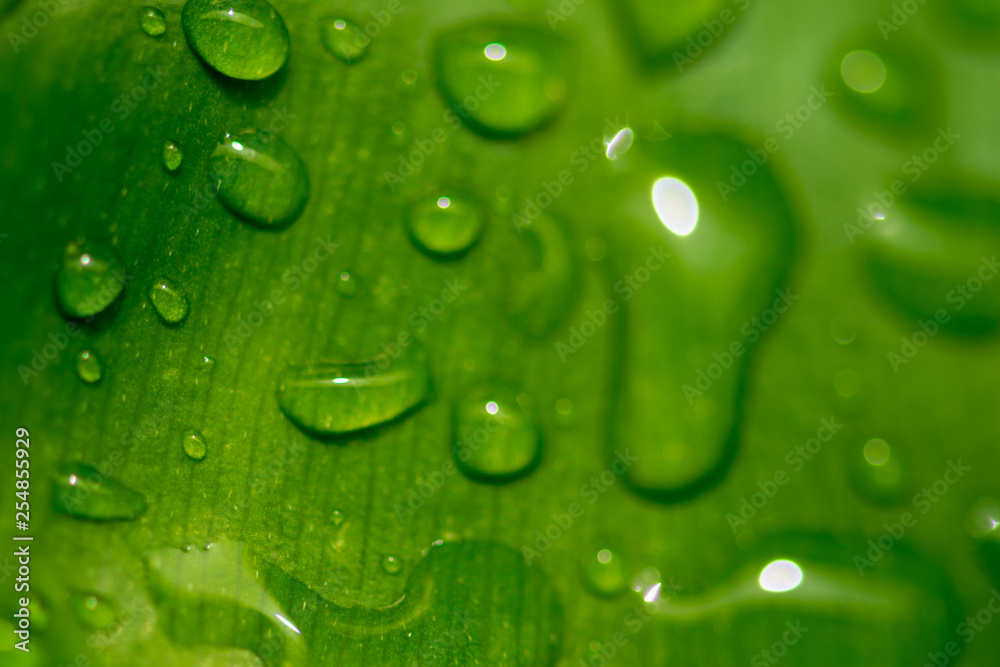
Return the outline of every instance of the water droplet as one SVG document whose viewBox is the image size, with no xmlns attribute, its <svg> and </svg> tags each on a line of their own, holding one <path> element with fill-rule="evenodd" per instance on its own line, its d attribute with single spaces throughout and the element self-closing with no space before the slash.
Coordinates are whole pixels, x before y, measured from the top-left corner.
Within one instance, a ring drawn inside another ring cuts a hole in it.
<svg viewBox="0 0 1000 667">
<path fill-rule="evenodd" d="M 585 252 L 589 259 L 596 262 L 602 260 L 606 255 L 607 249 L 604 240 L 598 237 L 592 237 L 587 240 L 585 246 Z"/>
<path fill-rule="evenodd" d="M 159 10 L 153 7 L 148 6 L 141 9 L 140 20 L 140 25 L 142 29 L 147 35 L 154 36 L 162 35 L 166 30 L 166 22 L 163 13 Z"/>
<path fill-rule="evenodd" d="M 988 498 L 982 498 L 974 504 L 968 518 L 968 531 L 974 538 L 981 538 L 1000 539 L 1000 507 L 995 500 Z"/>
<path fill-rule="evenodd" d="M 343 512 L 339 510 L 335 510 L 331 515 L 331 521 L 335 527 L 339 527 L 345 521 L 345 516 Z"/>
<path fill-rule="evenodd" d="M 834 386 L 837 393 L 841 396 L 846 398 L 850 398 L 856 395 L 860 391 L 862 383 L 860 375 L 852 369 L 843 369 L 836 374 L 834 378 Z"/>
<path fill-rule="evenodd" d="M 308 432 L 323 435 L 350 433 L 388 422 L 410 412 L 423 404 L 430 394 L 430 374 L 426 352 L 420 344 L 412 340 L 395 358 L 384 352 L 369 360 L 353 362 L 319 362 L 300 367 L 291 365 L 281 373 L 278 380 L 278 402 L 286 417 L 300 428 Z"/>
<path fill-rule="evenodd" d="M 215 366 L 215 360 L 207 356 L 203 356 L 199 363 L 199 369 L 203 372 L 210 372 Z"/>
<path fill-rule="evenodd" d="M 182 442 L 184 453 L 193 460 L 197 461 L 201 461 L 206 457 L 207 451 L 207 443 L 203 435 L 196 429 L 190 428 L 185 431 L 182 438 Z"/>
<path fill-rule="evenodd" d="M 626 43 L 634 49 L 648 68 L 663 68 L 675 73 L 682 73 L 699 62 L 704 53 L 725 40 L 733 24 L 740 23 L 742 14 L 752 3 L 732 3 L 728 0 L 708 0 L 704 2 L 690 3 L 683 0 L 626 0 L 616 4 L 615 8 L 619 24 L 624 30 Z"/>
<path fill-rule="evenodd" d="M 422 199 L 411 207 L 407 214 L 406 225 L 410 238 L 415 245 L 429 255 L 437 257 L 451 257 L 467 251 L 480 239 L 484 226 L 484 216 L 480 202 L 465 194 L 451 191 L 446 195 L 439 194 Z"/>
<path fill-rule="evenodd" d="M 182 23 L 186 37 L 193 50 L 212 68 L 229 77 L 246 80 L 261 80 L 277 72 L 287 61 L 290 43 L 289 34 L 281 16 L 267 0 L 187 0 L 182 12 Z"/>
<path fill-rule="evenodd" d="M 565 323 L 576 304 L 580 278 L 580 269 L 570 236 L 564 225 L 548 214 L 542 213 L 528 224 L 519 228 L 520 238 L 527 248 L 526 257 L 530 267 L 526 270 L 518 272 L 509 291 L 508 311 L 513 325 L 523 334 L 530 337 L 545 337 Z"/>
<path fill-rule="evenodd" d="M 124 288 L 124 274 L 122 264 L 116 253 L 110 248 L 93 241 L 74 241 L 67 244 L 57 275 L 57 289 L 61 307 L 68 316 L 75 318 L 86 318 L 102 312 L 115 301 Z"/>
<path fill-rule="evenodd" d="M 493 383 L 473 388 L 455 403 L 453 408 L 454 432 L 454 449 L 458 467 L 467 475 L 481 481 L 506 482 L 525 475 L 538 464 L 541 454 L 540 431 L 530 411 L 530 401 L 523 395 L 506 386 Z"/>
<path fill-rule="evenodd" d="M 609 322 L 630 334 L 614 343 L 618 360 L 613 371 L 618 378 L 610 424 L 608 460 L 619 458 L 625 442 L 637 459 L 623 474 L 631 487 L 645 497 L 665 503 L 691 497 L 722 480 L 738 448 L 738 423 L 749 360 L 753 358 L 758 345 L 794 305 L 795 292 L 788 293 L 787 275 L 794 255 L 798 223 L 777 177 L 766 164 L 724 201 L 717 188 L 718 174 L 746 160 L 748 146 L 720 131 L 701 128 L 693 132 L 680 126 L 669 141 L 637 144 L 637 163 L 648 163 L 648 179 L 622 173 L 615 185 L 626 202 L 646 202 L 642 211 L 602 230 L 607 250 L 608 273 L 627 295 L 617 299 L 611 308 L 598 310 L 604 321 L 588 315 L 592 328 L 582 343 L 564 337 L 560 354 L 567 360 L 579 347 L 610 336 Z M 683 318 L 664 315 L 696 311 L 701 315 Z M 650 185 L 657 182 L 651 202 Z"/>
<path fill-rule="evenodd" d="M 168 141 L 164 143 L 162 156 L 164 166 L 168 171 L 173 172 L 177 171 L 181 165 L 183 157 L 182 149 L 178 144 L 172 141 Z"/>
<path fill-rule="evenodd" d="M 391 575 L 395 575 L 401 572 L 403 567 L 402 561 L 397 556 L 391 555 L 386 555 L 383 561 L 383 568 L 386 573 Z"/>
<path fill-rule="evenodd" d="M 177 324 L 184 320 L 188 313 L 188 301 L 184 293 L 177 288 L 169 281 L 161 279 L 154 283 L 150 292 L 150 298 L 156 311 L 166 324 Z"/>
<path fill-rule="evenodd" d="M 856 328 L 855 324 L 851 318 L 843 317 L 838 317 L 831 321 L 830 329 L 831 335 L 838 344 L 843 345 L 847 345 L 854 341 L 856 334 Z"/>
<path fill-rule="evenodd" d="M 900 454 L 901 448 L 893 447 L 882 438 L 871 438 L 858 450 L 857 446 L 845 448 L 845 454 L 848 458 L 846 469 L 849 485 L 860 496 L 877 506 L 891 506 L 899 504 L 911 496 L 904 459 Z"/>
<path fill-rule="evenodd" d="M 554 422 L 558 425 L 565 427 L 571 426 L 575 424 L 577 420 L 577 416 L 575 407 L 573 403 L 570 399 L 564 397 L 556 400 L 554 406 L 555 411 Z"/>
<path fill-rule="evenodd" d="M 127 487 L 121 483 L 100 473 L 97 469 L 85 464 L 73 463 L 65 463 L 57 466 L 53 503 L 56 510 L 77 517 L 101 521 L 116 519 L 132 519 L 141 515 L 146 509 L 146 501 L 142 494 Z"/>
<path fill-rule="evenodd" d="M 336 292 L 346 298 L 351 298 L 355 296 L 358 290 L 358 279 L 348 271 L 343 271 L 338 275 L 335 285 Z"/>
<path fill-rule="evenodd" d="M 85 350 L 80 352 L 77 357 L 76 368 L 78 376 L 85 382 L 89 384 L 94 384 L 100 381 L 102 377 L 102 365 L 95 353 L 89 350 Z"/>
<path fill-rule="evenodd" d="M 281 138 L 265 130 L 230 134 L 213 151 L 210 161 L 211 173 L 226 175 L 220 179 L 219 198 L 232 211 L 250 221 L 264 227 L 280 226 L 297 218 L 305 207 L 310 189 L 306 167 L 295 150 Z"/>
<path fill-rule="evenodd" d="M 550 31 L 525 27 L 482 25 L 458 29 L 437 38 L 435 54 L 439 85 L 447 103 L 469 127 L 488 137 L 514 137 L 541 127 L 554 118 L 562 109 L 568 97 L 573 61 L 567 45 Z"/>
<path fill-rule="evenodd" d="M 611 139 L 605 141 L 606 149 L 606 157 L 610 160 L 614 161 L 620 159 L 631 148 L 634 138 L 634 134 L 631 128 L 626 127 L 617 132 Z"/>
<path fill-rule="evenodd" d="M 74 592 L 71 595 L 71 604 L 78 618 L 86 625 L 93 629 L 102 630 L 108 627 L 117 620 L 118 612 L 116 605 L 111 601 L 93 593 Z"/>
<path fill-rule="evenodd" d="M 586 551 L 581 560 L 581 572 L 584 583 L 589 590 L 596 595 L 607 597 L 613 597 L 625 591 L 627 587 L 627 567 L 621 555 L 615 551 L 603 547 Z"/>
<path fill-rule="evenodd" d="M 856 50 L 845 55 L 841 65 L 841 73 L 844 83 L 854 90 L 864 93 L 871 93 L 877 91 L 885 83 L 886 73 L 885 65 L 878 55 L 866 50 Z"/>
<path fill-rule="evenodd" d="M 348 19 L 326 17 L 320 19 L 319 24 L 321 41 L 330 53 L 347 64 L 352 64 L 362 60 L 367 53 L 372 40 L 362 28 Z"/>
</svg>

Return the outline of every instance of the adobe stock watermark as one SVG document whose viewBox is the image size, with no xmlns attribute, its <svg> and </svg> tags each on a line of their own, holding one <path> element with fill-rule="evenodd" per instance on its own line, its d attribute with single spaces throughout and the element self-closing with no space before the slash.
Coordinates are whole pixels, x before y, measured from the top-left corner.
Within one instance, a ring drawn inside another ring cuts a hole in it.
<svg viewBox="0 0 1000 667">
<path fill-rule="evenodd" d="M 722 10 L 717 18 L 702 21 L 705 29 L 688 38 L 687 47 L 684 52 L 678 51 L 673 53 L 673 59 L 679 73 L 683 73 L 684 69 L 691 66 L 711 45 L 715 43 L 751 4 L 751 0 L 731 0 L 738 8 L 738 13 L 728 8 Z"/>
<path fill-rule="evenodd" d="M 682 390 L 689 404 L 693 406 L 696 398 L 701 396 L 713 386 L 715 381 L 721 378 L 746 351 L 746 347 L 742 341 L 737 340 L 732 342 L 727 349 L 721 353 L 713 353 L 714 361 L 704 368 L 697 369 L 695 383 L 682 385 Z M 740 331 L 750 344 L 756 343 L 778 320 L 780 315 L 785 313 L 801 297 L 791 293 L 790 288 L 776 290 L 776 297 L 769 308 L 765 309 L 759 316 L 755 316 L 743 324 Z"/>
<path fill-rule="evenodd" d="M 888 18 L 879 19 L 876 24 L 886 42 L 892 34 L 899 31 L 918 11 L 928 0 L 905 0 L 901 3 L 894 3 L 892 6 L 892 11 Z"/>
<path fill-rule="evenodd" d="M 104 138 L 116 130 L 115 119 L 108 115 L 95 124 L 92 128 L 82 130 L 83 139 L 76 144 L 66 146 L 65 164 L 54 160 L 51 165 L 58 181 L 62 182 L 64 177 L 70 174 L 103 142 Z M 159 67 L 147 66 L 146 73 L 140 82 L 114 100 L 110 106 L 110 112 L 116 117 L 118 122 L 124 121 L 138 105 L 141 101 L 145 100 L 149 92 L 158 87 L 166 71 Z"/>
<path fill-rule="evenodd" d="M 269 298 L 259 301 L 253 301 L 254 308 L 245 317 L 241 315 L 237 317 L 237 325 L 233 332 L 227 331 L 223 338 L 229 350 L 233 350 L 246 340 L 272 316 L 276 307 L 282 305 L 287 299 L 287 294 L 295 292 L 318 270 L 319 266 L 332 256 L 339 244 L 333 243 L 329 234 L 325 239 L 316 236 L 317 244 L 309 255 L 282 274 L 282 283 L 287 286 L 287 290 L 278 287 L 272 290 Z"/>
<path fill-rule="evenodd" d="M 855 224 L 845 223 L 843 229 L 849 242 L 853 245 L 857 237 L 862 236 L 876 223 L 884 220 L 888 212 L 896 203 L 897 198 L 909 191 L 906 183 L 901 179 L 895 179 L 890 185 L 888 190 L 873 192 L 874 200 L 866 207 L 857 207 L 859 215 Z M 946 129 L 939 127 L 935 141 L 919 154 L 914 154 L 901 167 L 902 173 L 909 178 L 910 183 L 916 183 L 939 160 L 942 155 L 950 150 L 961 136 L 950 127 Z"/>
<path fill-rule="evenodd" d="M 790 621 L 785 623 L 786 629 L 778 640 L 774 642 L 767 648 L 761 650 L 751 658 L 751 667 L 764 667 L 777 664 L 788 652 L 789 648 L 795 646 L 810 629 L 802 625 L 801 619 L 797 619 L 794 624 Z"/>
<path fill-rule="evenodd" d="M 34 38 L 41 29 L 45 27 L 54 16 L 71 4 L 69 0 L 37 0 L 35 4 L 40 8 L 29 16 L 23 16 L 19 32 L 8 32 L 8 39 L 15 54 L 30 40 Z"/>
<path fill-rule="evenodd" d="M 969 616 L 957 625 L 955 631 L 964 641 L 967 646 L 992 622 L 994 615 L 1000 614 L 1000 592 L 994 587 L 986 604 L 973 616 Z M 947 667 L 961 654 L 963 646 L 951 640 L 944 645 L 943 650 L 935 653 L 929 652 L 927 656 L 928 661 L 921 667 Z"/>
<path fill-rule="evenodd" d="M 566 342 L 559 341 L 555 342 L 555 350 L 563 363 L 572 355 L 581 349 L 608 321 L 608 317 L 618 312 L 619 302 L 614 299 L 606 299 L 598 310 L 586 311 L 586 319 L 577 326 L 571 326 L 568 330 L 569 335 Z M 659 270 L 673 254 L 667 251 L 664 245 L 658 248 L 648 247 L 649 254 L 644 262 L 615 283 L 614 290 L 616 294 L 620 294 L 622 303 L 628 302 L 650 279 L 653 273 Z"/>
<path fill-rule="evenodd" d="M 918 328 L 909 336 L 902 336 L 900 350 L 887 352 L 887 359 L 894 372 L 898 373 L 901 367 L 909 363 L 940 331 L 942 326 L 951 321 L 952 317 L 948 310 L 942 308 L 935 311 L 934 317 L 925 321 L 918 319 Z M 990 258 L 982 257 L 978 272 L 963 283 L 956 284 L 954 288 L 948 292 L 945 298 L 948 303 L 953 305 L 953 312 L 958 313 L 984 288 L 985 284 L 992 280 L 1000 270 L 1000 265 L 995 254 Z"/>
<path fill-rule="evenodd" d="M 599 647 L 590 654 L 587 659 L 581 658 L 579 662 L 580 667 L 604 667 L 629 644 L 633 637 L 642 631 L 653 618 L 645 607 L 636 605 L 624 615 L 623 623 L 628 632 L 620 630 L 613 633 L 609 641 L 599 642 Z M 667 593 L 673 596 L 672 590 Z"/>
<path fill-rule="evenodd" d="M 864 555 L 855 555 L 853 561 L 860 575 L 864 576 L 865 570 L 871 568 L 904 537 L 907 531 L 915 526 L 918 518 L 912 511 L 902 512 L 897 522 L 882 524 L 886 531 L 876 538 L 868 540 L 868 549 Z M 914 495 L 911 502 L 913 509 L 918 510 L 920 515 L 926 515 L 946 495 L 952 486 L 958 483 L 971 468 L 962 464 L 961 459 L 955 461 L 948 460 L 948 467 L 940 478 Z"/>
<path fill-rule="evenodd" d="M 535 532 L 536 539 L 533 545 L 521 545 L 521 551 L 525 558 L 526 564 L 531 565 L 533 560 L 540 557 L 544 553 L 570 529 L 575 521 L 585 514 L 587 508 L 579 502 L 571 502 L 565 512 L 551 514 L 552 523 Z M 639 458 L 630 454 L 629 448 L 615 452 L 615 458 L 611 466 L 581 485 L 578 493 L 590 506 L 597 502 L 602 494 L 615 485 L 620 476 L 624 475 Z"/>
<path fill-rule="evenodd" d="M 726 201 L 741 188 L 769 161 L 770 157 L 781 150 L 782 144 L 773 137 L 768 137 L 763 143 L 763 148 L 748 148 L 746 152 L 749 158 L 738 165 L 731 165 L 729 182 L 717 181 L 716 186 L 722 201 Z M 786 141 L 791 139 L 813 116 L 817 112 L 823 108 L 833 93 L 826 90 L 825 85 L 821 85 L 819 89 L 814 86 L 810 88 L 810 94 L 804 103 L 775 122 L 775 129 Z"/>
<path fill-rule="evenodd" d="M 791 479 L 784 469 L 777 469 L 770 478 L 757 482 L 758 491 L 748 497 L 741 497 L 738 515 L 733 513 L 726 514 L 726 520 L 734 535 L 741 529 L 747 526 L 757 515 L 779 492 Z M 784 458 L 785 463 L 789 465 L 794 473 L 799 472 L 822 451 L 824 444 L 829 443 L 844 426 L 837 422 L 836 415 L 822 420 L 815 436 L 808 439 L 802 444 L 788 450 Z"/>
</svg>

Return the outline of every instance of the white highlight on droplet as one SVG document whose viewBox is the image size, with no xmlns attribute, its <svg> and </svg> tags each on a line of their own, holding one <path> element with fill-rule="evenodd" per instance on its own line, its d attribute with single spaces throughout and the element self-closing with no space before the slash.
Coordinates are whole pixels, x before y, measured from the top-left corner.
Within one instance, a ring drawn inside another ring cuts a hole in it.
<svg viewBox="0 0 1000 667">
<path fill-rule="evenodd" d="M 606 157 L 611 160 L 616 160 L 623 156 L 628 151 L 632 144 L 634 139 L 634 134 L 631 128 L 626 127 L 618 132 L 611 140 L 606 142 Z"/>
<path fill-rule="evenodd" d="M 437 204 L 439 208 L 444 209 L 448 208 L 450 205 L 450 199 L 447 197 L 441 197 L 437 200 Z"/>
<path fill-rule="evenodd" d="M 333 381 L 334 384 L 343 384 L 348 383 L 350 382 L 349 378 L 335 378 Z"/>
<path fill-rule="evenodd" d="M 661 583 L 656 583 L 645 592 L 644 598 L 645 602 L 650 603 L 656 602 L 659 598 L 660 591 L 661 587 Z"/>
<path fill-rule="evenodd" d="M 698 222 L 699 212 L 697 201 L 693 192 L 687 184 L 677 178 L 669 177 L 662 177 L 654 183 L 652 191 L 652 199 L 654 208 L 661 221 L 670 231 L 679 236 L 687 236 L 694 230 Z"/>
<path fill-rule="evenodd" d="M 787 560 L 776 560 L 765 566 L 760 574 L 759 581 L 761 588 L 770 592 L 784 592 L 794 589 L 802 582 L 803 574 L 799 566 L 794 562 Z"/>
<path fill-rule="evenodd" d="M 491 401 L 486 404 L 486 409 L 489 414 L 496 414 L 499 410 L 498 406 L 496 402 Z"/>
<path fill-rule="evenodd" d="M 485 47 L 484 52 L 487 58 L 493 61 L 498 61 L 502 59 L 506 56 L 506 49 L 502 44 L 496 43 L 490 43 Z"/>
</svg>

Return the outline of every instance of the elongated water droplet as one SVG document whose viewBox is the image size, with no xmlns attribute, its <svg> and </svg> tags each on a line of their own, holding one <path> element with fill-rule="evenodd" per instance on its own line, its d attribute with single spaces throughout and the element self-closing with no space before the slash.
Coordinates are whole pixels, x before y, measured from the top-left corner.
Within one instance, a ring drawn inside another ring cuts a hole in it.
<svg viewBox="0 0 1000 667">
<path fill-rule="evenodd" d="M 348 19 L 327 17 L 319 20 L 321 41 L 330 53 L 347 64 L 353 64 L 364 58 L 372 41 L 362 28 Z"/>
<path fill-rule="evenodd" d="M 528 27 L 482 24 L 458 29 L 440 36 L 436 41 L 435 60 L 440 88 L 447 103 L 469 127 L 488 137 L 514 137 L 539 128 L 551 120 L 560 112 L 569 96 L 573 63 L 570 50 L 564 42 L 550 31 Z"/>
<path fill-rule="evenodd" d="M 169 281 L 162 279 L 155 282 L 150 291 L 150 298 L 156 311 L 166 324 L 177 324 L 184 320 L 188 313 L 188 302 L 185 294 Z"/>
<path fill-rule="evenodd" d="M 383 560 L 383 568 L 386 573 L 392 575 L 399 574 L 402 570 L 403 565 L 401 559 L 394 555 L 387 555 Z"/>
<path fill-rule="evenodd" d="M 172 141 L 168 141 L 164 144 L 162 157 L 164 166 L 168 171 L 173 172 L 177 171 L 180 167 L 183 159 L 183 155 L 181 147 L 176 143 Z"/>
<path fill-rule="evenodd" d="M 584 583 L 591 592 L 597 595 L 607 597 L 613 597 L 625 591 L 627 587 L 627 566 L 622 556 L 617 552 L 605 547 L 585 551 L 581 561 L 581 572 Z"/>
<path fill-rule="evenodd" d="M 117 620 L 118 612 L 115 604 L 101 596 L 93 593 L 78 592 L 74 591 L 71 595 L 71 604 L 77 616 L 84 624 L 93 629 L 102 630 L 108 627 Z"/>
<path fill-rule="evenodd" d="M 467 251 L 477 242 L 482 233 L 484 225 L 484 216 L 480 202 L 468 195 L 453 191 L 424 198 L 412 206 L 408 213 L 406 221 L 409 236 L 415 245 L 429 255 L 437 257 L 450 257 Z"/>
<path fill-rule="evenodd" d="M 516 273 L 512 281 L 508 310 L 512 323 L 523 334 L 530 337 L 545 337 L 565 323 L 576 302 L 580 277 L 578 260 L 565 226 L 546 213 L 542 213 L 520 229 L 520 238 L 527 250 L 528 270 Z"/>
<path fill-rule="evenodd" d="M 310 187 L 306 168 L 296 151 L 281 138 L 265 130 L 230 134 L 215 148 L 210 159 L 210 172 L 220 175 L 219 198 L 233 212 L 262 227 L 278 226 L 292 221 L 300 215 L 308 199 Z"/>
<path fill-rule="evenodd" d="M 89 350 L 85 350 L 80 352 L 77 357 L 76 368 L 78 376 L 85 382 L 89 384 L 94 384 L 100 381 L 102 377 L 102 365 L 95 353 Z"/>
<path fill-rule="evenodd" d="M 529 473 L 539 461 L 541 454 L 541 441 L 539 428 L 531 412 L 530 398 L 496 382 L 471 389 L 454 404 L 454 448 L 458 467 L 467 475 L 483 481 L 506 482 Z"/>
<path fill-rule="evenodd" d="M 634 134 L 631 128 L 626 127 L 620 130 L 612 137 L 606 140 L 606 157 L 613 161 L 620 159 L 631 148 L 634 138 Z"/>
<path fill-rule="evenodd" d="M 67 243 L 57 274 L 57 289 L 61 307 L 68 316 L 75 318 L 83 318 L 95 315 L 103 311 L 115 301 L 124 288 L 124 275 L 122 264 L 116 253 L 110 248 L 96 242 L 83 240 Z"/>
<path fill-rule="evenodd" d="M 289 55 L 290 38 L 282 17 L 267 0 L 187 0 L 182 12 L 182 22 L 186 37 L 193 50 L 212 68 L 229 77 L 246 80 L 264 79 L 278 71 L 285 63 Z"/>
<path fill-rule="evenodd" d="M 77 517 L 95 520 L 132 519 L 141 515 L 146 510 L 146 501 L 142 494 L 109 477 L 102 475 L 97 469 L 85 464 L 75 463 L 66 463 L 58 465 L 55 479 L 53 503 L 56 510 Z"/>
<path fill-rule="evenodd" d="M 395 358 L 383 353 L 370 360 L 353 362 L 319 362 L 303 366 L 289 366 L 279 375 L 277 398 L 282 411 L 296 425 L 306 431 L 322 435 L 351 433 L 396 419 L 423 404 L 430 394 L 430 375 L 426 353 L 420 344 L 414 341 Z"/>
<path fill-rule="evenodd" d="M 207 442 L 202 434 L 196 429 L 190 428 L 185 431 L 182 438 L 183 449 L 186 455 L 193 460 L 197 461 L 201 461 L 206 457 L 207 451 Z"/>
<path fill-rule="evenodd" d="M 166 22 L 163 13 L 159 10 L 153 7 L 148 6 L 141 9 L 140 20 L 140 25 L 142 29 L 147 35 L 154 36 L 162 35 L 166 30 Z"/>
<path fill-rule="evenodd" d="M 336 291 L 342 296 L 346 298 L 351 298 L 356 295 L 358 288 L 358 279 L 348 271 L 343 271 L 338 276 L 336 280 L 335 287 Z"/>
</svg>

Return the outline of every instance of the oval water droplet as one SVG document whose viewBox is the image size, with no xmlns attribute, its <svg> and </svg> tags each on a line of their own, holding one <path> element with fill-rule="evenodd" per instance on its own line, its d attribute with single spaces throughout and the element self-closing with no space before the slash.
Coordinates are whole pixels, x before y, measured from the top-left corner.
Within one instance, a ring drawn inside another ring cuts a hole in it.
<svg viewBox="0 0 1000 667">
<path fill-rule="evenodd" d="M 454 436 L 454 450 L 458 466 L 466 475 L 479 480 L 497 483 L 510 481 L 528 473 L 538 464 L 541 454 L 541 440 L 539 428 L 531 412 L 532 407 L 527 396 L 499 383 L 491 383 L 473 388 L 456 401 L 453 408 Z"/>
<path fill-rule="evenodd" d="M 219 182 L 219 199 L 234 213 L 262 227 L 276 227 L 292 221 L 300 215 L 306 204 L 310 189 L 307 170 L 297 152 L 281 138 L 264 129 L 227 135 L 226 139 L 215 148 L 210 159 L 210 172 L 221 175 Z"/>
<path fill-rule="evenodd" d="M 77 357 L 76 366 L 77 373 L 81 380 L 89 384 L 95 384 L 101 380 L 103 372 L 101 362 L 94 352 L 89 350 L 85 350 L 80 352 Z"/>
<path fill-rule="evenodd" d="M 182 444 L 185 454 L 194 461 L 201 461 L 207 456 L 207 442 L 203 435 L 196 429 L 190 428 L 184 432 L 182 439 Z"/>
<path fill-rule="evenodd" d="M 620 130 L 612 137 L 605 142 L 606 148 L 606 157 L 610 160 L 615 161 L 624 156 L 626 152 L 630 149 L 634 140 L 634 134 L 631 128 L 626 127 Z"/>
<path fill-rule="evenodd" d="M 189 307 L 186 295 L 169 281 L 162 279 L 154 283 L 150 291 L 150 299 L 157 313 L 166 324 L 177 324 L 183 321 L 187 316 Z"/>
<path fill-rule="evenodd" d="M 97 594 L 73 591 L 71 595 L 71 604 L 78 618 L 87 626 L 93 629 L 102 630 L 108 627 L 117 620 L 118 612 L 116 605 L 111 601 Z"/>
<path fill-rule="evenodd" d="M 617 552 L 605 547 L 585 551 L 581 559 L 581 572 L 584 584 L 595 595 L 606 597 L 613 597 L 625 591 L 628 583 L 627 574 L 627 566 L 622 556 Z"/>
<path fill-rule="evenodd" d="M 142 9 L 140 15 L 140 25 L 142 29 L 147 35 L 154 36 L 162 35 L 166 30 L 166 21 L 162 12 L 154 7 L 147 6 Z"/>
<path fill-rule="evenodd" d="M 94 241 L 81 240 L 68 243 L 64 251 L 63 257 L 57 273 L 57 291 L 62 310 L 69 316 L 75 318 L 85 318 L 101 313 L 117 299 L 124 287 L 124 274 L 122 264 L 114 250 Z"/>
<path fill-rule="evenodd" d="M 164 166 L 169 172 L 175 172 L 180 168 L 183 158 L 183 153 L 181 147 L 176 142 L 170 141 L 166 141 L 163 147 L 162 157 Z"/>
<path fill-rule="evenodd" d="M 525 254 L 529 268 L 514 275 L 509 295 L 508 311 L 512 324 L 524 335 L 536 338 L 547 336 L 566 322 L 572 309 L 576 306 L 580 277 L 578 260 L 566 227 L 547 213 L 542 213 L 520 229 L 520 238 L 527 250 Z"/>
<path fill-rule="evenodd" d="M 414 341 L 394 358 L 384 352 L 370 360 L 351 362 L 319 362 L 303 366 L 289 366 L 279 375 L 277 395 L 279 405 L 288 419 L 305 431 L 321 435 L 333 435 L 351 433 L 394 420 L 416 409 L 426 401 L 430 393 L 430 372 L 426 353 L 420 344 Z"/>
<path fill-rule="evenodd" d="M 261 80 L 277 72 L 287 61 L 290 43 L 289 33 L 281 16 L 267 0 L 187 0 L 182 11 L 182 23 L 188 43 L 204 62 L 217 71 L 229 77 L 245 80 Z"/>
<path fill-rule="evenodd" d="M 342 18 L 325 17 L 320 19 L 319 24 L 321 41 L 330 53 L 347 64 L 353 64 L 363 59 L 367 53 L 372 40 L 361 27 L 348 19 Z"/>
<path fill-rule="evenodd" d="M 335 287 L 336 291 L 342 296 L 346 298 L 351 298 L 356 295 L 358 288 L 358 280 L 354 275 L 347 271 L 343 271 L 338 276 L 336 280 Z"/>
<path fill-rule="evenodd" d="M 409 209 L 406 219 L 407 231 L 412 242 L 420 249 L 431 256 L 441 258 L 456 256 L 469 250 L 479 239 L 483 231 L 485 219 L 481 204 L 478 200 L 466 194 L 450 190 L 447 194 L 441 193 L 420 200 Z"/>
<path fill-rule="evenodd" d="M 402 571 L 403 565 L 401 559 L 394 555 L 386 555 L 383 561 L 383 568 L 386 573 L 392 575 L 398 574 Z"/>
<path fill-rule="evenodd" d="M 487 137 L 515 137 L 543 126 L 557 116 L 568 98 L 573 69 L 573 59 L 567 44 L 550 30 L 523 26 L 479 24 L 457 29 L 439 36 L 436 41 L 435 61 L 440 89 L 447 103 L 466 125 Z"/>
<path fill-rule="evenodd" d="M 76 517 L 95 520 L 132 519 L 141 515 L 146 510 L 146 501 L 142 494 L 109 477 L 104 476 L 94 467 L 79 463 L 65 463 L 57 466 L 54 489 L 53 503 L 56 510 Z"/>
<path fill-rule="evenodd" d="M 857 494 L 872 504 L 883 507 L 897 505 L 912 497 L 911 491 L 915 491 L 908 482 L 904 455 L 901 447 L 894 447 L 881 438 L 869 438 L 862 446 L 854 445 L 843 448 L 848 484 Z"/>
</svg>

